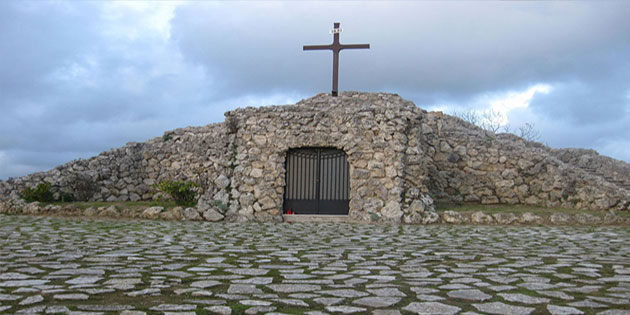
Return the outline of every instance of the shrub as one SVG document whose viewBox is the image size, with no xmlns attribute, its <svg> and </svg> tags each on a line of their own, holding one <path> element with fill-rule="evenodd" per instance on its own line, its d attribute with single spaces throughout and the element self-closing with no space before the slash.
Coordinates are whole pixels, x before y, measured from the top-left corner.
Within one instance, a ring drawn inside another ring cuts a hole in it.
<svg viewBox="0 0 630 315">
<path fill-rule="evenodd" d="M 163 142 L 164 141 L 167 141 L 172 140 L 173 136 L 173 133 L 171 132 L 165 132 L 162 137 Z"/>
<path fill-rule="evenodd" d="M 34 189 L 28 186 L 23 190 L 21 192 L 21 198 L 28 202 L 36 202 L 34 201 L 43 202 L 53 202 L 54 200 L 53 194 L 50 189 L 51 189 L 51 185 L 48 183 L 39 183 Z"/>
<path fill-rule="evenodd" d="M 156 185 L 156 188 L 160 191 L 170 195 L 177 205 L 186 206 L 192 206 L 196 205 L 196 193 L 194 189 L 198 185 L 192 182 L 170 181 L 164 181 Z"/>
<path fill-rule="evenodd" d="M 58 201 L 63 202 L 72 202 L 76 201 L 76 200 L 73 194 L 63 192 L 59 194 L 59 196 Z"/>
</svg>

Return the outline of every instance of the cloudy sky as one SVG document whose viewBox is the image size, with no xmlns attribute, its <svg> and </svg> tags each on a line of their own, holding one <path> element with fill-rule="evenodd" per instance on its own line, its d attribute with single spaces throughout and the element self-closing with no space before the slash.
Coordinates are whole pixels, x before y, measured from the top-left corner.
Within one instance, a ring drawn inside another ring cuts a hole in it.
<svg viewBox="0 0 630 315">
<path fill-rule="evenodd" d="M 340 90 L 381 91 L 397 93 L 424 109 L 448 112 L 491 109 L 502 114 L 503 121 L 514 129 L 527 122 L 535 124 L 543 142 L 551 146 L 591 148 L 620 160 L 630 160 L 630 1 L 602 2 L 490 2 L 411 2 L 344 2 L 320 1 L 274 2 L 265 1 L 249 2 L 198 1 L 194 2 L 22 1 L 0 0 L 0 179 L 41 171 L 77 158 L 87 158 L 130 141 L 143 141 L 163 134 L 166 130 L 223 121 L 223 112 L 238 107 L 293 103 L 321 92 L 330 92 L 331 52 L 302 52 L 304 44 L 327 44 L 333 41 L 329 31 L 336 20 L 342 23 L 341 43 L 371 43 L 371 50 L 346 50 L 341 53 Z"/>
</svg>

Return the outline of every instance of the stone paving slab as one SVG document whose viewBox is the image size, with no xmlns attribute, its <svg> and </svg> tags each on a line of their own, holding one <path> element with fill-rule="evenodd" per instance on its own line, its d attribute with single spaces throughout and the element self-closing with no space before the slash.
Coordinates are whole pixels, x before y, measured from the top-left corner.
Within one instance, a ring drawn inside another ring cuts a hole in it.
<svg viewBox="0 0 630 315">
<path fill-rule="evenodd" d="M 212 314 L 465 314 L 630 314 L 630 230 L 623 227 L 490 227 L 468 226 L 384 226 L 341 223 L 230 223 L 92 220 L 0 215 L 0 313 L 149 314 L 190 314 L 208 312 Z"/>
</svg>

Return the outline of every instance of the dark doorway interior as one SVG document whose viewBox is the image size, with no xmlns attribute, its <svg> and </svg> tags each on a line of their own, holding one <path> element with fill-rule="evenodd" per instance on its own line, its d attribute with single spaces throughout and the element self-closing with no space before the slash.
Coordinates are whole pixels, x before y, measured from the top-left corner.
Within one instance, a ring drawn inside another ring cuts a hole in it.
<svg viewBox="0 0 630 315">
<path fill-rule="evenodd" d="M 290 210 L 296 214 L 324 214 L 347 215 L 349 210 L 349 167 L 346 154 L 341 150 L 330 148 L 301 148 L 288 150 L 286 164 L 286 183 L 283 209 L 285 214 Z"/>
</svg>

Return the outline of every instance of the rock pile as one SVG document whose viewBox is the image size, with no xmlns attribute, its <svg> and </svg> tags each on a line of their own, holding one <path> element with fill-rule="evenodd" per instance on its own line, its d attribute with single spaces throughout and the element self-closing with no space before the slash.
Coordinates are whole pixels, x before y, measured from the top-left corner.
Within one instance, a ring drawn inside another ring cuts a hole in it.
<svg viewBox="0 0 630 315">
<path fill-rule="evenodd" d="M 27 186 L 33 187 L 40 183 L 50 183 L 57 194 L 68 194 L 95 201 L 127 201 L 150 200 L 155 197 L 154 184 L 167 180 L 195 181 L 199 186 L 200 199 L 196 208 L 183 209 L 167 215 L 158 209 L 146 210 L 146 217 L 168 217 L 214 221 L 281 220 L 286 171 L 285 160 L 289 149 L 307 147 L 331 147 L 345 151 L 350 168 L 350 217 L 357 220 L 417 224 L 437 223 L 441 218 L 434 210 L 433 199 L 462 202 L 521 204 L 582 209 L 613 210 L 628 210 L 630 206 L 630 165 L 600 155 L 593 151 L 570 149 L 557 150 L 507 134 L 495 134 L 439 112 L 426 112 L 395 94 L 344 92 L 335 98 L 323 93 L 293 105 L 243 108 L 228 112 L 224 123 L 178 129 L 143 143 L 129 143 L 123 147 L 104 152 L 90 159 L 73 161 L 52 170 L 0 182 L 0 210 L 4 212 L 25 212 L 26 206 L 18 200 L 20 190 Z"/>
</svg>

